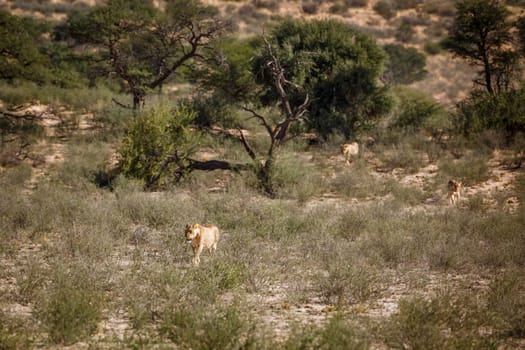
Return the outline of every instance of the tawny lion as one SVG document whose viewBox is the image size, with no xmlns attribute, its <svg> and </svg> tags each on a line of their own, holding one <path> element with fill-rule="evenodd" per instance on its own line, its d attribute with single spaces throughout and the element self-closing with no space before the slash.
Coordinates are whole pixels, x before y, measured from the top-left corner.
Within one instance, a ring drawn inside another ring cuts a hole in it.
<svg viewBox="0 0 525 350">
<path fill-rule="evenodd" d="M 450 204 L 454 205 L 455 207 L 459 201 L 461 196 L 462 182 L 460 181 L 454 180 L 450 180 L 448 183 L 448 190 L 447 197 L 449 200 Z"/>
<path fill-rule="evenodd" d="M 185 233 L 186 241 L 191 244 L 194 256 L 193 255 L 192 261 L 194 265 L 198 265 L 200 262 L 200 255 L 203 249 L 207 248 L 210 254 L 216 250 L 220 235 L 219 230 L 216 226 L 209 224 L 205 225 L 195 224 L 192 225 L 188 224 L 185 229 Z"/>
<path fill-rule="evenodd" d="M 341 150 L 341 152 L 345 158 L 346 164 L 350 164 L 351 161 L 353 156 L 357 156 L 359 153 L 359 145 L 356 141 L 351 143 L 343 144 L 340 146 Z"/>
</svg>

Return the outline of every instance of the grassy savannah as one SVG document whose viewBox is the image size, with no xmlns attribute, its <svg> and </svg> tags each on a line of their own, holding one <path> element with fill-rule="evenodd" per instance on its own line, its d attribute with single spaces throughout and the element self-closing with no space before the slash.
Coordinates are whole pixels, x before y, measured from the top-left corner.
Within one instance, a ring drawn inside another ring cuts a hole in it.
<svg viewBox="0 0 525 350">
<path fill-rule="evenodd" d="M 99 6 L 10 2 L 0 8 L 0 20 L 14 30 L 1 32 L 10 43 L 9 60 L 1 58 L 0 101 L 0 349 L 118 349 L 127 348 L 194 349 L 514 349 L 525 347 L 525 176 L 523 172 L 523 85 L 512 62 L 522 62 L 521 48 L 510 46 L 506 34 L 521 35 L 525 32 L 524 20 L 498 28 L 501 41 L 491 42 L 492 67 L 451 65 L 452 53 L 469 63 L 460 32 L 454 32 L 472 2 L 368 1 L 219 1 L 221 10 L 205 7 L 201 1 L 166 3 L 166 15 L 148 1 L 111 0 Z M 183 234 L 186 224 L 214 224 L 222 231 L 216 253 L 202 252 L 200 266 L 192 265 L 192 251 Z M 194 45 L 197 54 L 189 60 L 169 38 L 180 38 L 171 31 L 189 23 L 185 48 Z M 282 15 L 296 6 L 305 17 L 330 12 L 339 21 L 293 20 Z M 447 180 L 462 180 L 464 190 L 457 206 L 447 202 Z M 18 10 L 62 14 L 53 23 L 11 15 Z M 509 20 L 505 5 L 478 0 L 475 7 Z M 358 141 L 360 152 L 347 164 L 340 150 L 341 143 Z M 227 28 L 219 14 L 227 10 L 240 27 Z M 344 22 L 357 20 L 352 10 L 368 13 L 368 21 Z M 461 85 L 455 75 L 466 77 L 477 89 Z M 256 27 L 263 22 L 270 26 L 264 37 Z M 452 82 L 446 93 L 435 83 Z M 494 79 L 480 80 L 490 67 Z M 388 48 L 382 42 L 385 38 L 397 42 Z M 210 42 L 190 41 L 205 36 Z M 514 1 L 510 10 L 524 5 Z"/>
</svg>

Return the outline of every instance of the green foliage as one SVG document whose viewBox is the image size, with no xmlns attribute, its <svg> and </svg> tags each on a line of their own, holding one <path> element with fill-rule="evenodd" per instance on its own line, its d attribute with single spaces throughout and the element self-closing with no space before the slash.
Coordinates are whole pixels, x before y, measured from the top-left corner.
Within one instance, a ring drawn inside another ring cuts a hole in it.
<svg viewBox="0 0 525 350">
<path fill-rule="evenodd" d="M 395 0 L 396 6 L 397 9 L 401 10 L 405 10 L 413 8 L 415 8 L 424 1 L 422 0 Z"/>
<path fill-rule="evenodd" d="M 251 69 L 250 61 L 262 44 L 262 40 L 258 37 L 243 39 L 225 38 L 217 43 L 217 49 L 228 63 L 219 67 L 219 69 L 214 69 L 210 66 L 203 67 L 204 70 L 197 76 L 204 81 L 205 91 L 209 91 L 208 87 L 212 87 L 218 94 L 224 98 L 229 98 L 234 101 L 247 101 L 255 98 L 258 88 L 255 83 Z"/>
<path fill-rule="evenodd" d="M 39 50 L 40 43 L 39 37 L 43 30 L 39 27 L 35 21 L 28 18 L 21 18 L 10 14 L 4 10 L 0 10 L 0 80 L 6 80 L 10 82 L 17 78 L 26 79 L 38 82 L 43 82 L 49 78 L 49 72 L 46 68 L 47 63 L 47 59 Z"/>
<path fill-rule="evenodd" d="M 333 349 L 341 349 L 356 350 L 369 349 L 371 340 L 360 329 L 359 324 L 340 312 L 328 318 L 323 324 L 319 325 L 297 326 L 292 329 L 292 333 L 286 340 L 282 346 L 283 350 L 307 350 L 320 349 L 324 350 Z"/>
<path fill-rule="evenodd" d="M 396 11 L 395 4 L 390 0 L 379 0 L 373 7 L 374 11 L 380 15 L 387 20 L 388 20 L 396 16 Z"/>
<path fill-rule="evenodd" d="M 414 132 L 432 123 L 432 120 L 440 117 L 446 113 L 439 104 L 423 92 L 409 88 L 397 87 L 395 90 L 395 94 L 398 99 L 398 101 L 394 115 L 394 120 L 390 123 L 391 127 L 400 129 L 406 132 Z"/>
<path fill-rule="evenodd" d="M 49 335 L 49 339 L 55 343 L 71 344 L 79 340 L 85 339 L 95 331 L 100 320 L 103 304 L 103 296 L 100 287 L 100 282 L 95 281 L 97 276 L 93 274 L 91 270 L 73 265 L 69 272 L 65 267 L 57 266 L 50 284 L 42 293 L 38 299 L 36 307 L 36 314 Z"/>
<path fill-rule="evenodd" d="M 114 74 L 120 81 L 125 91 L 133 96 L 133 108 L 143 107 L 145 97 L 152 89 L 161 88 L 164 83 L 177 72 L 182 72 L 184 65 L 193 59 L 198 59 L 205 56 L 204 48 L 209 40 L 221 34 L 225 26 L 219 21 L 209 21 L 217 15 L 213 8 L 204 6 L 199 0 L 170 2 L 163 14 L 149 1 L 138 1 L 110 0 L 106 5 L 95 7 L 86 15 L 75 13 L 70 16 L 63 30 L 64 36 L 73 38 L 79 43 L 90 43 L 98 46 L 96 61 L 104 62 L 104 66 L 98 67 L 108 75 Z"/>
<path fill-rule="evenodd" d="M 396 30 L 395 35 L 396 40 L 400 41 L 401 42 L 406 43 L 411 41 L 415 33 L 415 30 L 413 25 L 407 18 L 403 18 L 400 23 Z"/>
<path fill-rule="evenodd" d="M 402 45 L 392 44 L 386 44 L 384 49 L 388 56 L 389 60 L 384 73 L 384 77 L 387 82 L 395 84 L 409 84 L 424 79 L 427 73 L 425 69 L 426 63 L 426 57 L 414 48 L 406 48 Z"/>
<path fill-rule="evenodd" d="M 195 117 L 195 113 L 184 104 L 179 104 L 172 111 L 165 104 L 140 113 L 131 123 L 119 151 L 120 157 L 119 163 L 123 173 L 130 176 L 144 180 L 147 184 L 164 183 L 164 177 L 171 169 L 190 155 L 198 140 L 196 134 L 190 130 L 190 125 Z"/>
<path fill-rule="evenodd" d="M 252 321 L 246 318 L 241 311 L 235 305 L 214 310 L 209 311 L 204 307 L 197 304 L 190 306 L 180 306 L 176 308 L 164 310 L 162 323 L 159 332 L 165 336 L 183 349 L 209 349 L 213 348 L 222 349 L 256 349 L 260 347 L 255 325 Z"/>
<path fill-rule="evenodd" d="M 460 300 L 456 300 L 447 293 L 433 297 L 429 300 L 418 296 L 402 299 L 399 304 L 399 312 L 391 317 L 390 321 L 385 328 L 385 339 L 388 344 L 396 348 L 408 347 L 412 349 L 431 349 L 456 348 L 466 349 L 495 348 L 495 341 L 488 335 L 481 336 L 478 329 L 490 321 L 483 315 L 480 303 L 473 297 L 464 297 Z"/>
<path fill-rule="evenodd" d="M 500 275 L 491 283 L 488 298 L 488 309 L 494 313 L 496 318 L 496 323 L 500 332 L 504 335 L 519 337 L 525 336 L 525 297 L 522 292 L 525 286 L 522 274 L 517 270 L 511 270 Z"/>
<path fill-rule="evenodd" d="M 427 54 L 431 55 L 435 55 L 439 54 L 442 50 L 441 44 L 438 42 L 426 42 L 424 45 L 424 50 Z"/>
<path fill-rule="evenodd" d="M 458 130 L 465 135 L 475 135 L 487 129 L 491 129 L 503 132 L 512 140 L 512 136 L 525 131 L 525 88 L 518 89 L 504 92 L 498 95 L 478 94 L 473 94 L 470 99 L 464 101 L 459 104 L 455 114 L 455 124 Z"/>
<path fill-rule="evenodd" d="M 473 66 L 478 67 L 479 76 L 474 82 L 485 88 L 491 94 L 508 90 L 512 85 L 513 74 L 518 67 L 518 57 L 516 52 L 513 48 L 511 30 L 513 24 L 509 21 L 510 11 L 498 0 L 461 0 L 456 5 L 457 13 L 452 27 L 447 38 L 443 43 L 446 48 L 456 55 L 464 59 Z"/>
<path fill-rule="evenodd" d="M 365 128 L 390 109 L 391 105 L 387 89 L 379 86 L 378 79 L 383 70 L 385 55 L 370 37 L 342 23 L 335 21 L 284 21 L 272 31 L 270 40 L 273 53 L 280 61 L 286 72 L 286 78 L 301 88 L 293 90 L 289 93 L 292 103 L 299 103 L 303 101 L 305 92 L 308 92 L 311 102 L 306 123 L 325 137 L 338 130 L 348 137 L 359 129 Z M 252 65 L 258 82 L 265 83 L 261 101 L 265 105 L 273 105 L 278 99 L 278 95 L 271 81 L 271 75 L 266 64 L 270 58 L 266 52 L 256 58 Z"/>
<path fill-rule="evenodd" d="M 487 158 L 481 155 L 469 155 L 471 156 L 466 156 L 453 162 L 453 161 L 445 159 L 439 163 L 439 171 L 442 175 L 442 179 L 450 178 L 457 179 L 461 179 L 465 187 L 466 186 L 471 186 L 486 181 L 489 177 L 489 173 L 487 163 Z"/>
</svg>

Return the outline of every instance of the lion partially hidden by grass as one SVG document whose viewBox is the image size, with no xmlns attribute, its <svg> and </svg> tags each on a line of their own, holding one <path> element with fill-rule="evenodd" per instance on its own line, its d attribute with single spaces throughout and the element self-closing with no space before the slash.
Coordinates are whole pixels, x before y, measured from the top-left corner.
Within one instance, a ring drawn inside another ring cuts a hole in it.
<svg viewBox="0 0 525 350">
<path fill-rule="evenodd" d="M 200 262 L 200 255 L 203 249 L 207 248 L 210 253 L 215 252 L 220 235 L 219 230 L 216 226 L 209 224 L 206 225 L 194 224 L 193 225 L 187 224 L 185 228 L 185 233 L 186 241 L 191 244 L 194 256 L 192 259 L 193 265 L 198 265 Z"/>
<path fill-rule="evenodd" d="M 454 180 L 450 180 L 448 183 L 448 190 L 447 197 L 449 200 L 450 204 L 455 205 L 453 206 L 457 205 L 458 201 L 459 201 L 461 196 L 462 182 L 460 181 Z"/>
</svg>

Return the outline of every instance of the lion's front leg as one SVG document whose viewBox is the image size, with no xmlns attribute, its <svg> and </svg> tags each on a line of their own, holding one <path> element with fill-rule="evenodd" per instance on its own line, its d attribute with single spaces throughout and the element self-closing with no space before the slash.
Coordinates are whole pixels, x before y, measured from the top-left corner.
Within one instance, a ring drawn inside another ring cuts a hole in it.
<svg viewBox="0 0 525 350">
<path fill-rule="evenodd" d="M 195 249 L 194 248 L 194 253 L 193 264 L 195 265 L 199 265 L 200 261 L 200 255 L 203 249 L 203 247 L 201 244 L 200 246 Z"/>
</svg>

